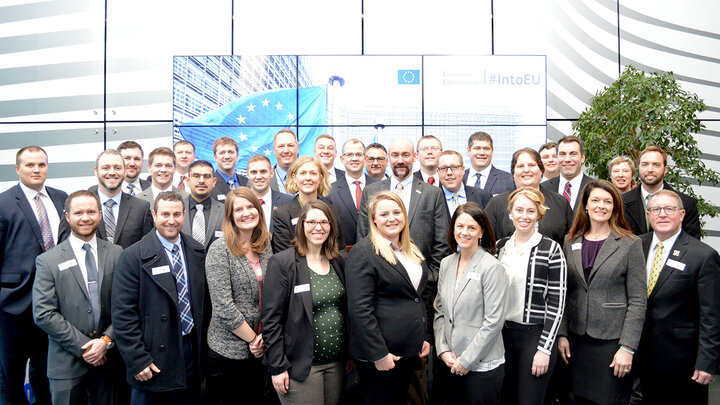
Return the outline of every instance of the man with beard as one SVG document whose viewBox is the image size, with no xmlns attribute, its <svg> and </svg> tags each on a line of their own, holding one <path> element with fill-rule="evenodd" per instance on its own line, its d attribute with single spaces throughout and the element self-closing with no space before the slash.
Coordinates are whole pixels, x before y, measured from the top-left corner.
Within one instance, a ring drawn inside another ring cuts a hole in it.
<svg viewBox="0 0 720 405">
<path fill-rule="evenodd" d="M 283 129 L 274 136 L 273 143 L 273 150 L 277 163 L 273 168 L 275 174 L 271 180 L 270 187 L 274 190 L 287 194 L 285 187 L 285 183 L 287 179 L 287 172 L 294 161 L 298 158 L 299 146 L 295 133 L 289 129 Z"/>
<path fill-rule="evenodd" d="M 194 145 L 190 142 L 183 140 L 173 144 L 173 152 L 176 158 L 176 169 L 173 180 L 173 185 L 179 189 L 184 191 L 188 191 L 188 185 L 189 175 L 188 173 L 190 164 L 195 160 L 195 150 Z"/>
<path fill-rule="evenodd" d="M 102 217 L 97 232 L 99 238 L 126 248 L 139 240 L 152 229 L 153 225 L 149 203 L 145 201 L 122 192 L 121 188 L 125 174 L 124 160 L 119 152 L 108 148 L 97 156 L 94 173 L 98 180 L 98 184 L 87 189 L 99 197 L 102 208 Z M 64 217 L 60 227 L 60 240 L 64 240 L 70 235 L 70 228 Z"/>
<path fill-rule="evenodd" d="M 186 213 L 182 229 L 183 234 L 194 238 L 207 250 L 210 244 L 222 235 L 222 224 L 224 216 L 224 204 L 210 196 L 217 179 L 213 174 L 213 167 L 208 161 L 199 160 L 192 163 L 189 167 L 189 182 L 190 196 L 184 198 L 184 203 L 186 207 Z"/>
<path fill-rule="evenodd" d="M 647 202 L 656 192 L 663 189 L 674 191 L 679 195 L 682 200 L 685 212 L 682 222 L 682 230 L 691 236 L 700 239 L 701 231 L 696 199 L 675 190 L 664 180 L 664 176 L 667 172 L 667 155 L 664 150 L 656 146 L 649 146 L 640 152 L 638 169 L 641 182 L 641 186 L 628 191 L 622 195 L 625 211 L 625 217 L 635 235 L 641 235 L 653 230 L 646 212 Z"/>
<path fill-rule="evenodd" d="M 217 166 L 215 173 L 216 180 L 215 185 L 212 191 L 212 197 L 220 201 L 224 202 L 227 193 L 234 188 L 247 185 L 247 178 L 236 173 L 236 166 L 239 156 L 239 145 L 235 140 L 226 136 L 216 139 L 213 145 L 213 150 L 214 156 Z"/>
<path fill-rule="evenodd" d="M 138 195 L 138 198 L 142 199 L 153 205 L 157 196 L 161 193 L 167 191 L 174 191 L 179 193 L 183 196 L 187 196 L 187 193 L 172 185 L 176 164 L 176 160 L 173 151 L 166 147 L 158 147 L 149 154 L 148 163 L 148 169 L 151 175 L 152 182 L 151 186 Z"/>
<path fill-rule="evenodd" d="M 247 165 L 248 187 L 253 191 L 260 201 L 263 210 L 265 222 L 268 230 L 272 231 L 273 227 L 273 212 L 293 199 L 291 195 L 285 194 L 270 188 L 271 179 L 275 176 L 270 160 L 265 155 L 254 155 L 248 161 Z"/>
<path fill-rule="evenodd" d="M 368 175 L 369 176 L 379 180 L 390 178 L 386 173 L 387 165 L 387 150 L 381 143 L 373 143 L 368 145 L 365 151 L 365 169 Z"/>
<path fill-rule="evenodd" d="M 123 141 L 116 149 L 122 156 L 125 163 L 125 176 L 123 180 L 122 188 L 123 192 L 130 194 L 132 196 L 137 196 L 151 185 L 150 181 L 138 177 L 141 173 L 143 165 L 143 149 L 136 141 Z"/>
<path fill-rule="evenodd" d="M 47 375 L 54 404 L 114 404 L 117 385 L 113 380 L 113 369 L 120 366 L 119 357 L 109 355 L 114 345 L 110 309 L 110 296 L 115 264 L 122 251 L 121 247 L 97 238 L 95 232 L 101 221 L 100 201 L 96 194 L 88 191 L 76 191 L 67 198 L 65 205 L 65 218 L 71 230 L 69 238 L 36 258 L 37 269 L 33 289 L 33 312 L 35 323 L 49 335 Z M 114 150 L 120 163 L 123 159 Z"/>
</svg>

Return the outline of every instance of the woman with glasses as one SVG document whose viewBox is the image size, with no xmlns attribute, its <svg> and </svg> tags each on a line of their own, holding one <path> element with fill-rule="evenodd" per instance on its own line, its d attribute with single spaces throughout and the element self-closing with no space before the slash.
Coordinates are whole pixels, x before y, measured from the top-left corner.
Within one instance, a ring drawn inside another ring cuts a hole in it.
<svg viewBox="0 0 720 405">
<path fill-rule="evenodd" d="M 587 184 L 580 196 L 580 204 L 564 246 L 564 252 L 568 266 L 567 304 L 558 339 L 558 350 L 563 361 L 569 365 L 570 391 L 575 395 L 577 404 L 628 404 L 633 379 L 628 376 L 632 369 L 634 353 L 638 346 L 644 321 L 647 294 L 645 260 L 640 239 L 633 235 L 625 219 L 622 200 L 616 188 L 609 182 L 602 180 L 593 180 Z"/>
<path fill-rule="evenodd" d="M 272 256 L 269 262 L 263 290 L 262 305 L 263 336 L 265 344 L 265 355 L 273 386 L 278 393 L 281 404 L 333 405 L 338 403 L 342 391 L 343 371 L 341 361 L 345 358 L 346 336 L 346 303 L 344 261 L 339 252 L 337 237 L 338 229 L 329 206 L 322 201 L 314 200 L 306 203 L 300 212 L 296 226 L 296 236 L 291 243 L 293 247 Z"/>
<path fill-rule="evenodd" d="M 315 157 L 301 156 L 289 168 L 285 186 L 288 193 L 298 193 L 292 200 L 273 212 L 272 249 L 275 254 L 291 247 L 291 242 L 295 236 L 296 223 L 303 207 L 309 202 L 319 199 L 330 205 L 334 218 L 336 231 L 335 236 L 340 249 L 346 249 L 342 230 L 341 216 L 338 208 L 330 204 L 326 197 L 330 190 L 330 186 L 327 169 Z"/>
</svg>

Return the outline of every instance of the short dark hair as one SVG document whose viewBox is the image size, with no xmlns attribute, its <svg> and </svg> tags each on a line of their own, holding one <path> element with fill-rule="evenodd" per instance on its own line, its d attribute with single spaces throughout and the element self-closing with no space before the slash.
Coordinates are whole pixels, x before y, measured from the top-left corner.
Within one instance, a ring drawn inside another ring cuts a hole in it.
<svg viewBox="0 0 720 405">
<path fill-rule="evenodd" d="M 158 155 L 167 156 L 171 157 L 173 162 L 173 165 L 176 165 L 176 160 L 174 152 L 169 148 L 167 147 L 159 147 L 151 151 L 148 157 L 148 163 L 151 167 L 152 166 L 154 158 Z"/>
<path fill-rule="evenodd" d="M 90 197 L 94 198 L 97 204 L 99 212 L 102 212 L 101 208 L 101 204 L 98 195 L 92 192 L 85 190 L 79 190 L 72 193 L 66 198 L 64 206 L 64 210 L 66 213 L 70 213 L 71 205 L 72 201 L 76 198 L 81 197 Z"/>
<path fill-rule="evenodd" d="M 511 163 L 511 169 L 510 173 L 514 175 L 514 169 L 518 159 L 521 154 L 524 153 L 528 154 L 536 163 L 541 170 L 543 174 L 545 170 L 539 153 L 532 148 L 526 147 L 528 148 L 522 148 L 515 151 L 512 156 Z"/>
<path fill-rule="evenodd" d="M 295 231 L 296 237 L 290 242 L 301 256 L 306 256 L 308 249 L 307 239 L 304 230 L 304 223 L 308 213 L 312 209 L 317 209 L 323 212 L 329 222 L 330 226 L 327 239 L 323 243 L 320 254 L 329 260 L 337 257 L 339 250 L 339 245 L 337 241 L 337 236 L 339 232 L 335 218 L 329 205 L 321 200 L 314 200 L 305 204 L 298 218 Z"/>
<path fill-rule="evenodd" d="M 381 149 L 387 156 L 387 150 L 385 146 L 379 143 L 375 142 L 367 146 L 365 150 L 367 152 L 369 149 L 374 148 Z"/>
<path fill-rule="evenodd" d="M 189 165 L 188 170 L 188 174 L 194 168 L 200 166 L 205 166 L 209 167 L 214 170 L 214 169 L 211 163 L 206 160 L 196 160 Z"/>
<path fill-rule="evenodd" d="M 17 152 L 16 157 L 16 165 L 18 165 L 19 167 L 20 161 L 20 156 L 25 152 L 42 152 L 45 154 L 46 160 L 46 164 L 48 159 L 47 158 L 48 156 L 46 151 L 42 148 L 38 146 L 32 145 L 30 146 L 26 146 L 22 148 Z"/>
<path fill-rule="evenodd" d="M 153 211 L 157 211 L 157 205 L 160 200 L 169 201 L 179 201 L 182 205 L 184 212 L 185 208 L 185 205 L 183 197 L 181 194 L 175 191 L 165 191 L 158 194 L 155 199 L 153 207 Z"/>
<path fill-rule="evenodd" d="M 665 166 L 667 166 L 667 153 L 661 148 L 655 145 L 652 145 L 647 147 L 640 152 L 638 156 L 638 162 L 639 162 L 642 156 L 647 153 L 652 152 L 657 152 L 661 154 L 663 158 L 664 167 Z"/>
<path fill-rule="evenodd" d="M 544 150 L 549 149 L 555 149 L 557 148 L 557 144 L 555 142 L 551 141 L 542 145 L 538 150 L 539 154 L 540 153 Z"/>
<path fill-rule="evenodd" d="M 116 149 L 119 152 L 126 149 L 138 149 L 141 151 L 141 155 L 145 155 L 144 154 L 143 150 L 140 144 L 134 141 L 130 140 L 120 143 Z"/>
<path fill-rule="evenodd" d="M 490 144 L 491 149 L 494 149 L 493 140 L 491 136 L 487 133 L 482 131 L 479 131 L 474 133 L 469 137 L 468 142 L 468 149 L 470 149 L 471 148 L 473 143 L 477 141 L 485 141 L 490 143 Z"/>
<path fill-rule="evenodd" d="M 556 150 L 559 148 L 560 144 L 567 143 L 573 143 L 573 142 L 578 144 L 580 148 L 580 152 L 583 156 L 585 153 L 585 147 L 584 142 L 580 137 L 572 135 L 567 135 L 569 136 L 565 136 L 558 140 L 556 148 Z"/>
<path fill-rule="evenodd" d="M 451 251 L 456 252 L 458 248 L 457 240 L 455 240 L 454 233 L 455 224 L 459 215 L 465 213 L 472 217 L 480 226 L 482 230 L 481 238 L 479 244 L 482 248 L 492 255 L 496 255 L 497 251 L 495 234 L 489 219 L 483 208 L 475 202 L 471 201 L 460 206 L 456 209 L 451 219 L 446 238 Z"/>
<path fill-rule="evenodd" d="M 215 140 L 213 144 L 213 153 L 214 155 L 217 151 L 217 147 L 225 145 L 229 145 L 233 146 L 237 153 L 238 151 L 239 153 L 239 146 L 237 142 L 233 139 L 232 138 L 227 136 L 223 136 Z"/>
<path fill-rule="evenodd" d="M 184 140 L 183 140 L 176 142 L 173 146 L 173 151 L 175 151 L 175 147 L 185 145 L 190 145 L 192 148 L 194 153 L 195 151 L 195 146 L 191 142 Z"/>
</svg>

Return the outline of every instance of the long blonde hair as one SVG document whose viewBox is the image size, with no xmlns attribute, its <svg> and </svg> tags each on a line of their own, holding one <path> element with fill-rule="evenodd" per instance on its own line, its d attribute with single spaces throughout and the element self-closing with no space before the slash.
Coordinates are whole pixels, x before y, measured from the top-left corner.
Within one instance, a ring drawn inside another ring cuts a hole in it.
<svg viewBox="0 0 720 405">
<path fill-rule="evenodd" d="M 421 250 L 411 241 L 408 216 L 402 199 L 393 192 L 389 191 L 382 191 L 374 196 L 371 200 L 368 207 L 369 233 L 369 238 L 375 249 L 376 254 L 382 257 L 388 262 L 393 265 L 397 264 L 397 259 L 393 250 L 387 240 L 380 232 L 375 224 L 374 219 L 378 203 L 384 200 L 389 200 L 397 203 L 400 208 L 405 219 L 405 224 L 399 236 L 399 242 L 401 251 L 417 264 L 421 264 L 424 259 Z"/>
<path fill-rule="evenodd" d="M 293 177 L 304 164 L 309 163 L 314 163 L 318 170 L 320 175 L 320 183 L 317 189 L 317 196 L 327 196 L 330 190 L 329 174 L 325 166 L 320 161 L 313 157 L 307 156 L 301 156 L 293 162 L 289 169 L 285 187 L 288 192 L 292 194 L 299 192 L 299 188 Z"/>
</svg>

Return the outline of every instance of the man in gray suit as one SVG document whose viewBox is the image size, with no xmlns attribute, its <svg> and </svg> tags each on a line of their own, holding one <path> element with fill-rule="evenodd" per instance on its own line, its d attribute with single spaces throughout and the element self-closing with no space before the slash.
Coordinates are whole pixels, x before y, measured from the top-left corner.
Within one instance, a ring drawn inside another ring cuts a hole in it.
<svg viewBox="0 0 720 405">
<path fill-rule="evenodd" d="M 72 193 L 67 199 L 65 205 L 65 217 L 70 226 L 71 234 L 67 240 L 37 257 L 36 262 L 37 270 L 33 287 L 33 315 L 35 323 L 48 334 L 49 340 L 47 375 L 49 379 L 53 404 L 111 404 L 114 400 L 116 389 L 110 368 L 117 367 L 119 358 L 108 360 L 114 337 L 110 311 L 110 296 L 115 264 L 122 251 L 121 247 L 97 238 L 95 232 L 101 220 L 100 199 L 93 193 L 85 190 Z"/>
<path fill-rule="evenodd" d="M 210 244 L 222 235 L 222 226 L 224 215 L 224 204 L 210 196 L 217 180 L 214 174 L 213 167 L 209 161 L 199 160 L 191 164 L 188 171 L 189 179 L 190 196 L 183 197 L 186 210 L 182 233 L 195 239 L 207 250 Z"/>
<path fill-rule="evenodd" d="M 151 185 L 141 193 L 137 197 L 149 202 L 151 207 L 154 206 L 154 201 L 156 196 L 165 191 L 172 191 L 179 192 L 184 198 L 189 194 L 172 185 L 176 164 L 176 160 L 173 151 L 166 147 L 158 147 L 151 152 L 148 157 L 148 164 L 147 168 L 151 175 Z"/>
</svg>

